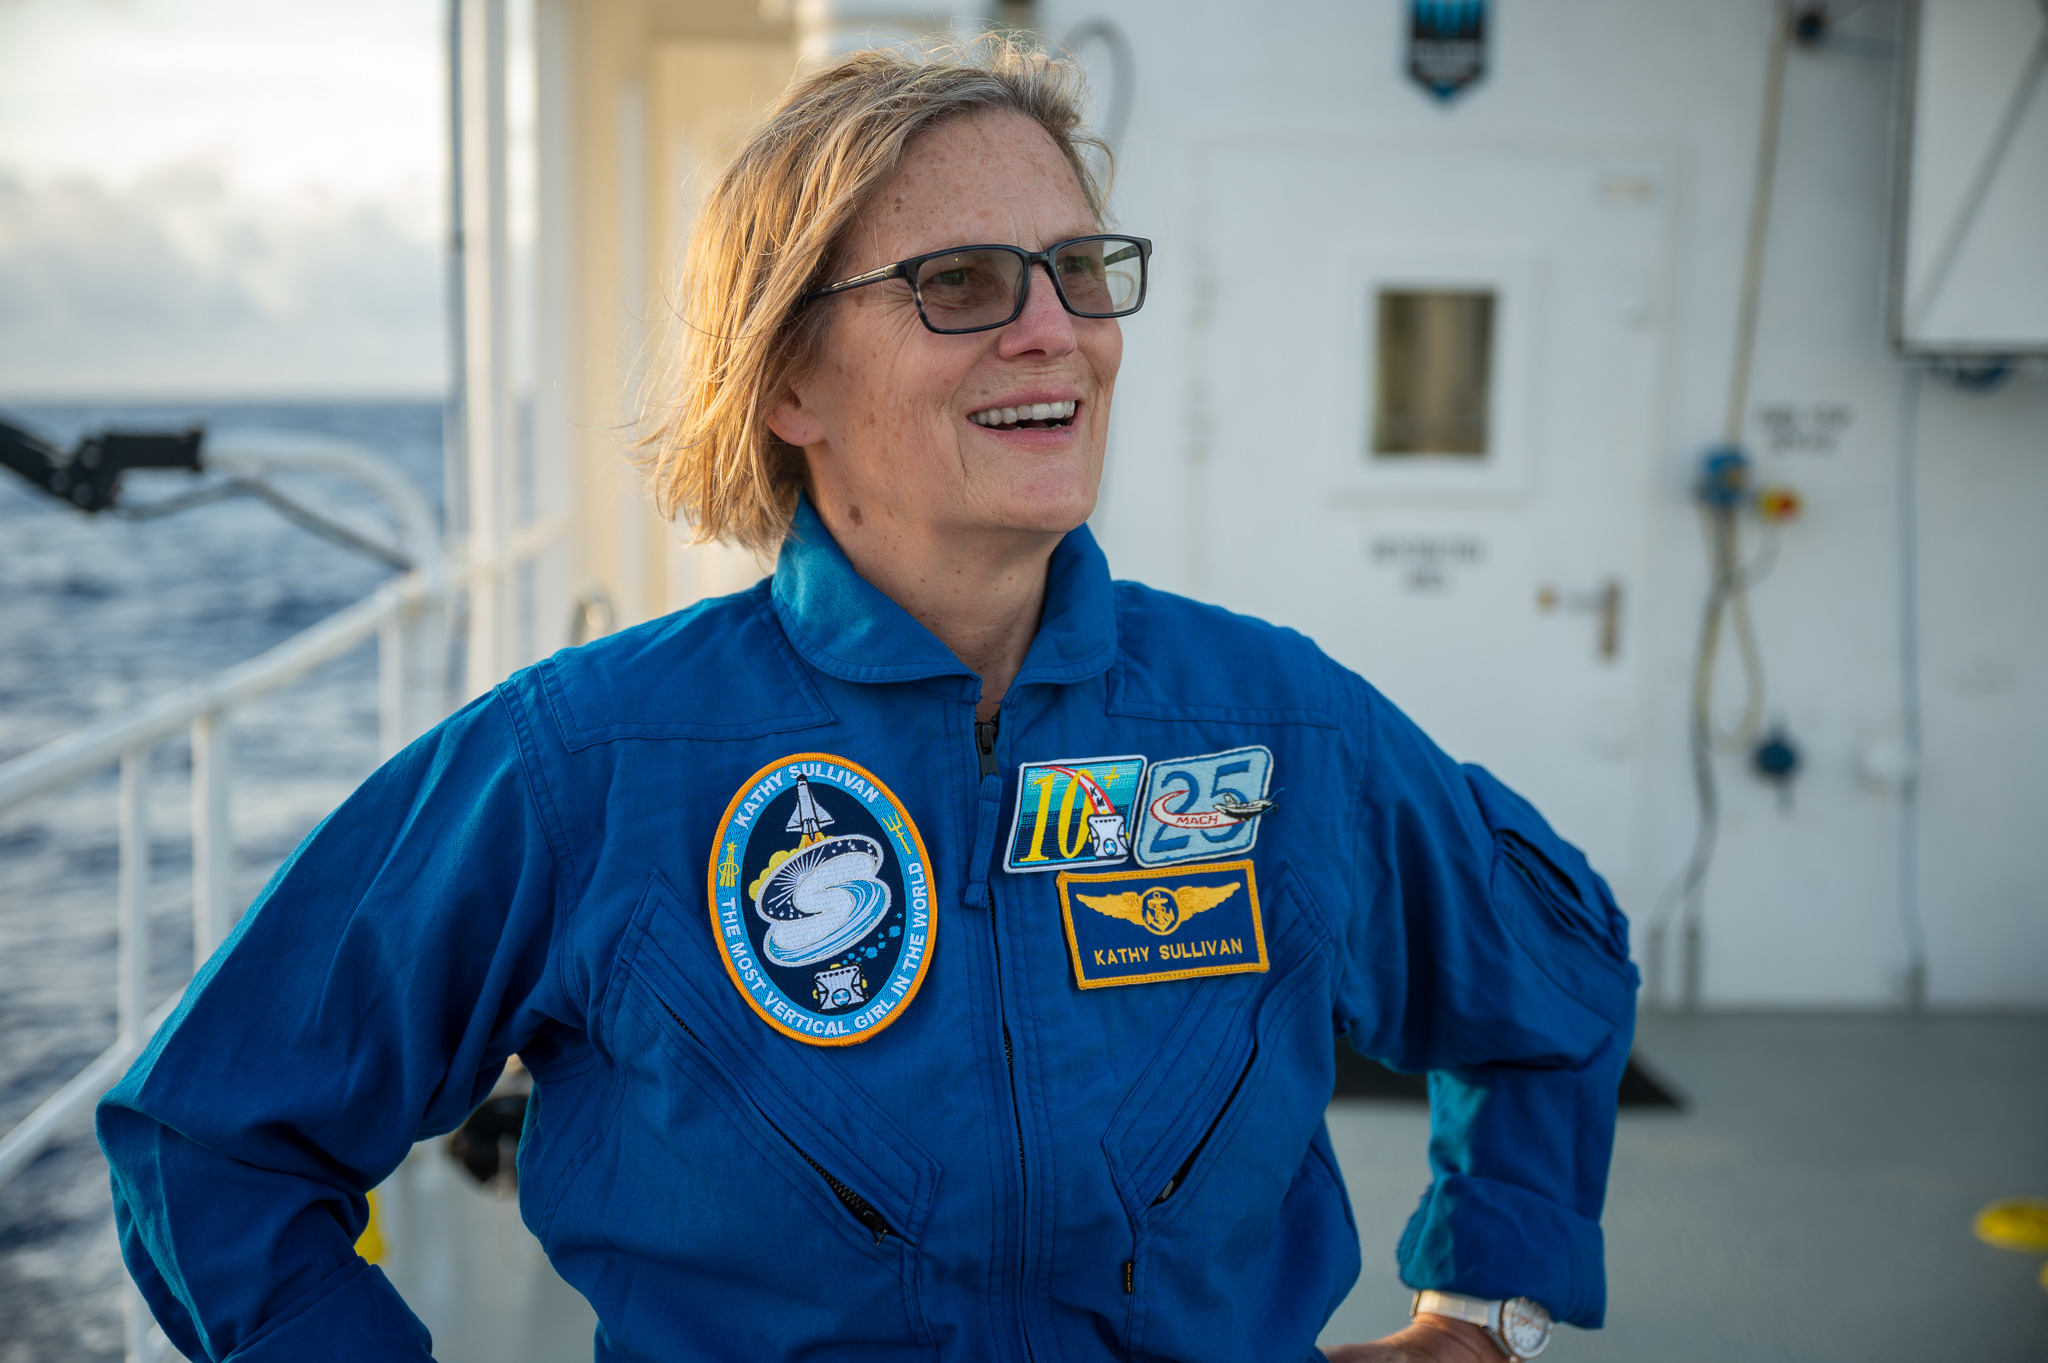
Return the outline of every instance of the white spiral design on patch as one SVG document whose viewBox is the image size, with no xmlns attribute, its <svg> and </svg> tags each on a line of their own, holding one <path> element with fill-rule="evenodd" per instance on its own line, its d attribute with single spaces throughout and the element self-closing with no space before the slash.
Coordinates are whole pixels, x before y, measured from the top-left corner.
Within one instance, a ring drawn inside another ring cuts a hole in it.
<svg viewBox="0 0 2048 1363">
<path fill-rule="evenodd" d="M 841 954 L 871 933 L 885 918 L 892 904 L 890 888 L 877 877 L 886 853 L 875 840 L 859 835 L 843 835 L 818 841 L 788 859 L 772 873 L 756 901 L 756 913 L 770 925 L 761 947 L 764 955 L 774 966 L 793 967 L 813 964 Z"/>
</svg>

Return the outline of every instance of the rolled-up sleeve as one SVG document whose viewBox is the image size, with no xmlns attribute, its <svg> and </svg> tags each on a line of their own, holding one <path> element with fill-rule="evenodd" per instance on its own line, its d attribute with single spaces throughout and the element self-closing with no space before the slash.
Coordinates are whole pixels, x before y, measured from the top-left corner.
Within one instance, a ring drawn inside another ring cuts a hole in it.
<svg viewBox="0 0 2048 1363">
<path fill-rule="evenodd" d="M 427 1359 L 431 1341 L 384 1276 L 353 1252 L 367 1217 L 365 1194 L 397 1167 L 416 1139 L 452 1129 L 484 1095 L 507 1057 L 551 1019 L 570 1023 L 575 1012 L 551 957 L 568 891 L 523 751 L 521 715 L 505 695 L 480 699 L 387 763 L 299 846 L 188 989 L 175 1014 L 97 1111 L 98 1136 L 111 1166 L 117 1231 L 127 1265 L 173 1345 L 193 1360 Z"/>
<path fill-rule="evenodd" d="M 1528 803 L 1481 768 L 1454 763 L 1382 696 L 1366 691 L 1358 717 L 1368 745 L 1357 826 L 1363 839 L 1356 907 L 1348 921 L 1337 1017 L 1356 1050 L 1401 1071 L 1430 1075 L 1432 1181 L 1398 1246 L 1401 1277 L 1409 1285 L 1491 1298 L 1526 1296 L 1541 1302 L 1556 1319 L 1589 1328 L 1601 1325 L 1606 1301 L 1600 1220 L 1614 1133 L 1616 1096 L 1632 1036 L 1637 975 L 1628 958 L 1627 924 L 1604 882 Z"/>
</svg>

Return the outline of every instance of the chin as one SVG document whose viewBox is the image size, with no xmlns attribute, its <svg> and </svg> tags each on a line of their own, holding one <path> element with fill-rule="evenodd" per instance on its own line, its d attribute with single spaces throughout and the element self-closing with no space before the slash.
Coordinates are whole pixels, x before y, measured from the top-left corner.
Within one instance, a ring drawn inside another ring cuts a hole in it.
<svg viewBox="0 0 2048 1363">
<path fill-rule="evenodd" d="M 1005 527 L 1018 531 L 1042 534 L 1064 534 L 1085 523 L 1095 508 L 1099 483 L 1092 480 L 1085 486 L 1040 487 L 1022 491 L 991 508 L 997 513 L 992 518 Z"/>
</svg>

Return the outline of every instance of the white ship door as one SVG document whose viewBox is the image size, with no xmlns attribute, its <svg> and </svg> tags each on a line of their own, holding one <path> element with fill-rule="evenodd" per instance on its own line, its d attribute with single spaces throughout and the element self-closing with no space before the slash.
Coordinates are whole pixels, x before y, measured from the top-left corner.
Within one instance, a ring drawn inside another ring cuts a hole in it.
<svg viewBox="0 0 2048 1363">
<path fill-rule="evenodd" d="M 1665 260 L 1673 176 L 1660 156 L 1559 150 L 1213 143 L 1202 157 L 1201 309 L 1190 398 L 1197 416 L 1191 562 L 1201 595 L 1301 629 L 1381 688 L 1457 758 L 1482 763 L 1530 797 L 1609 874 L 1635 887 L 1637 768 L 1646 733 L 1638 679 L 1644 547 L 1660 431 Z"/>
</svg>

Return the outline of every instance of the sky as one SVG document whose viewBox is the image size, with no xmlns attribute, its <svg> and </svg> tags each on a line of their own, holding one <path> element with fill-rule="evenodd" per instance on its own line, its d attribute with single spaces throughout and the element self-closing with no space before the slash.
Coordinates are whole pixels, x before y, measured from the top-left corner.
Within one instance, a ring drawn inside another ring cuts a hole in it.
<svg viewBox="0 0 2048 1363">
<path fill-rule="evenodd" d="M 445 228 L 443 0 L 0 0 L 0 397 L 405 395 L 439 392 L 444 371 L 441 237 Z"/>
</svg>

